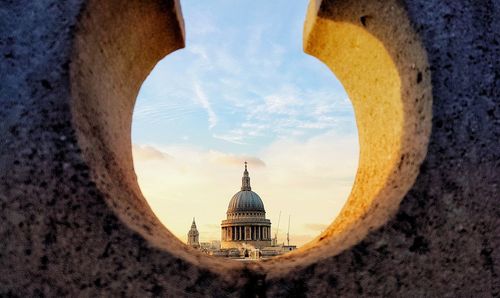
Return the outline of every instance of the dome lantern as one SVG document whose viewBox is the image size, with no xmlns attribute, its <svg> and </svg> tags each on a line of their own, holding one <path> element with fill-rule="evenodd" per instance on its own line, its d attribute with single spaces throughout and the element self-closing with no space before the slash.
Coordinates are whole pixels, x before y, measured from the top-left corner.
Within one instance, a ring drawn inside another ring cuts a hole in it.
<svg viewBox="0 0 500 298">
<path fill-rule="evenodd" d="M 251 191 L 250 180 L 249 174 L 247 168 L 247 163 L 245 160 L 244 165 L 245 163 L 245 168 L 242 179 L 242 185 L 241 190 L 244 191 Z"/>
</svg>

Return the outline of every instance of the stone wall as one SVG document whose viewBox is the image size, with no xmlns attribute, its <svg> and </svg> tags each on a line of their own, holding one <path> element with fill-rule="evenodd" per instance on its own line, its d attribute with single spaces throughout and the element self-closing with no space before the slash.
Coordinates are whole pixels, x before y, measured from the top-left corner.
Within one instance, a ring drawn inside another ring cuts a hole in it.
<svg viewBox="0 0 500 298">
<path fill-rule="evenodd" d="M 383 0 L 330 0 L 312 1 L 305 30 L 305 50 L 325 62 L 337 74 L 348 91 L 356 111 L 361 143 L 360 169 L 349 201 L 339 217 L 324 234 L 300 251 L 266 262 L 241 264 L 204 256 L 179 242 L 156 218 L 139 191 L 131 160 L 130 129 L 131 116 L 138 89 L 156 62 L 171 52 L 184 46 L 184 29 L 178 0 L 106 0 L 34 1 L 20 0 L 0 2 L 0 237 L 0 296 L 12 297 L 65 296 L 304 296 L 385 296 L 490 297 L 499 295 L 500 197 L 500 10 L 499 1 Z M 371 44 L 379 56 L 361 49 Z M 381 96 L 380 86 L 388 87 L 388 97 Z M 350 68 L 359 78 L 348 76 Z M 377 131 L 372 129 L 374 123 L 381 125 Z M 359 87 L 358 79 L 367 83 Z"/>
</svg>

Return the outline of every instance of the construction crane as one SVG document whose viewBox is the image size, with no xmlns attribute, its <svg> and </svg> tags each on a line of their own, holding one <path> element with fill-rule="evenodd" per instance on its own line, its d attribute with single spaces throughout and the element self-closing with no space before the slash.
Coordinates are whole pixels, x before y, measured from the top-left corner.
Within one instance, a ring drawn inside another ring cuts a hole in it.
<svg viewBox="0 0 500 298">
<path fill-rule="evenodd" d="M 279 213 L 279 217 L 277 226 L 274 239 L 274 245 L 277 245 L 277 236 L 279 229 L 281 214 L 281 210 Z"/>
<path fill-rule="evenodd" d="M 287 234 L 287 246 L 289 246 L 289 237 L 290 223 L 290 219 L 291 215 L 289 215 L 288 227 Z"/>
</svg>

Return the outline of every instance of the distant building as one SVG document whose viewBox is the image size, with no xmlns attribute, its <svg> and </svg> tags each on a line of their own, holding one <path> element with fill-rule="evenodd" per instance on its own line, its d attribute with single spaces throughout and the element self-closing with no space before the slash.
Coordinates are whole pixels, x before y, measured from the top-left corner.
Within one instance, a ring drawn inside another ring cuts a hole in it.
<svg viewBox="0 0 500 298">
<path fill-rule="evenodd" d="M 227 258 L 244 261 L 249 260 L 256 260 L 274 257 L 291 251 L 296 249 L 296 245 L 289 245 L 289 234 L 287 231 L 287 245 L 278 243 L 277 235 L 271 239 L 271 223 L 269 219 L 266 219 L 266 214 L 263 202 L 259 195 L 251 190 L 249 174 L 247 168 L 247 162 L 245 162 L 245 169 L 243 174 L 241 190 L 234 195 L 231 199 L 226 213 L 227 217 L 221 224 L 221 241 L 215 240 L 199 243 L 199 236 L 194 217 L 188 236 L 188 245 L 212 256 Z"/>
<path fill-rule="evenodd" d="M 249 174 L 247 168 L 247 164 L 245 161 L 245 168 L 242 179 L 242 185 L 241 190 L 234 195 L 231 199 L 226 213 L 227 217 L 221 224 L 221 249 L 240 248 L 256 248 L 258 249 L 271 246 L 271 221 L 265 217 L 266 214 L 263 202 L 259 195 L 251 190 Z"/>
<path fill-rule="evenodd" d="M 295 250 L 297 247 L 294 245 L 290 245 L 278 244 L 269 247 L 265 247 L 260 250 L 260 257 L 263 258 L 267 258 L 276 256 Z"/>
<path fill-rule="evenodd" d="M 192 247 L 198 249 L 200 248 L 199 237 L 199 233 L 196 226 L 195 220 L 193 217 L 193 221 L 191 227 L 191 228 L 188 233 L 188 242 L 187 244 Z"/>
<path fill-rule="evenodd" d="M 201 241 L 200 246 L 202 250 L 210 251 L 219 250 L 221 247 L 221 242 L 218 240 L 212 240 L 208 242 L 202 242 Z"/>
<path fill-rule="evenodd" d="M 216 250 L 221 249 L 221 241 L 219 240 L 214 240 L 210 241 L 210 249 L 212 250 Z"/>
</svg>

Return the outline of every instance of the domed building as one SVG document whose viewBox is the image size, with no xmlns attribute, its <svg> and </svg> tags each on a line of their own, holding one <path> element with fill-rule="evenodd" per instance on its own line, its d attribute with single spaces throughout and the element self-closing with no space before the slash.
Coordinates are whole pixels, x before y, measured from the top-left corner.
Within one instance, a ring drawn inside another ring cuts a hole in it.
<svg viewBox="0 0 500 298">
<path fill-rule="evenodd" d="M 271 246 L 271 224 L 270 220 L 266 219 L 265 214 L 266 214 L 263 202 L 259 195 L 251 190 L 249 174 L 247 168 L 247 164 L 245 161 L 245 168 L 242 180 L 242 185 L 241 190 L 234 195 L 231 199 L 226 213 L 227 217 L 221 224 L 222 233 L 221 240 L 221 248 L 225 249 L 230 248 L 240 248 L 246 246 L 252 246 L 256 248 L 261 248 Z"/>
</svg>

